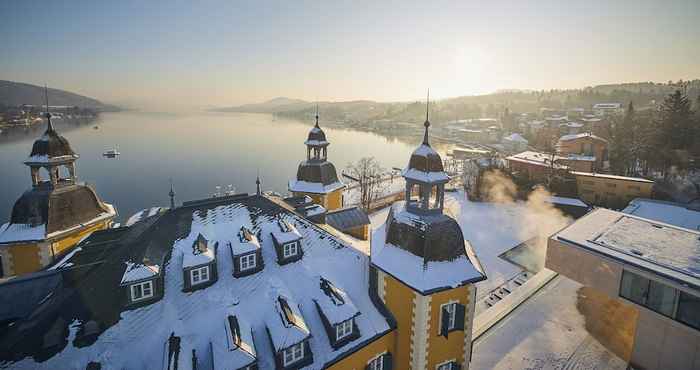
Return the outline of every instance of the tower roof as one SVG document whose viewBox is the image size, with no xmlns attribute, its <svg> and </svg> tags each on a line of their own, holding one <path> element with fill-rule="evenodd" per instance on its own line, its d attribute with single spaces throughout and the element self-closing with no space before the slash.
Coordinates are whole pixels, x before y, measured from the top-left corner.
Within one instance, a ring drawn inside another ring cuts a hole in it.
<svg viewBox="0 0 700 370">
<path fill-rule="evenodd" d="M 316 106 L 315 124 L 313 128 L 311 129 L 305 142 L 306 145 L 311 146 L 316 146 L 321 147 L 326 146 L 330 144 L 327 140 L 324 131 L 320 128 L 319 123 L 319 119 L 318 106 Z"/>
<path fill-rule="evenodd" d="M 49 123 L 47 129 L 43 135 L 34 142 L 29 158 L 24 162 L 27 164 L 48 164 L 56 162 L 66 162 L 73 161 L 79 157 L 71 147 L 67 139 L 59 134 L 53 127 L 49 119 Z"/>
<path fill-rule="evenodd" d="M 426 105 L 426 119 L 424 123 L 424 138 L 421 144 L 412 154 L 409 161 L 408 167 L 403 171 L 402 175 L 408 180 L 413 180 L 428 183 L 443 183 L 449 181 L 449 176 L 445 173 L 440 155 L 430 146 L 429 139 L 429 129 L 430 125 L 429 118 L 429 100 Z"/>
</svg>

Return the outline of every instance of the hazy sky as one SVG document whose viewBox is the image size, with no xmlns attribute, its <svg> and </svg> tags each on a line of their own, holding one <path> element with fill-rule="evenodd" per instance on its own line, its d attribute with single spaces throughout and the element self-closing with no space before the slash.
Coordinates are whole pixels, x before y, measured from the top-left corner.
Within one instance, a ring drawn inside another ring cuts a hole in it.
<svg viewBox="0 0 700 370">
<path fill-rule="evenodd" d="M 418 2 L 302 1 L 30 1 L 1 0 L 0 11 L 0 79 L 44 84 L 85 94 L 110 102 L 157 109 L 174 109 L 241 104 L 282 96 L 316 100 L 372 99 L 385 101 L 422 99 L 428 86 L 436 97 L 485 93 L 504 88 L 540 89 L 581 87 L 603 83 L 700 78 L 700 0 L 568 1 L 422 1 Z"/>
</svg>

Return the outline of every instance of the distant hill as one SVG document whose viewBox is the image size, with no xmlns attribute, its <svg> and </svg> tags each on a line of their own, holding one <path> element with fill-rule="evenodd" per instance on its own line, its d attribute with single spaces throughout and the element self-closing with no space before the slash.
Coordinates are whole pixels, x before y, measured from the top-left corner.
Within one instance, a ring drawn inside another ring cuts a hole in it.
<svg viewBox="0 0 700 370">
<path fill-rule="evenodd" d="M 299 110 L 307 108 L 313 105 L 313 103 L 298 99 L 292 99 L 284 97 L 278 97 L 261 103 L 249 104 L 239 106 L 219 108 L 212 109 L 212 111 L 223 112 L 237 112 L 260 113 L 273 113 Z"/>
<path fill-rule="evenodd" d="M 10 81 L 0 80 L 0 105 L 13 106 L 17 106 L 25 104 L 32 105 L 40 105 L 44 104 L 44 87 L 29 84 Z M 106 104 L 96 99 L 58 89 L 48 88 L 49 100 L 50 106 L 77 106 L 81 108 L 88 108 L 100 111 L 116 111 L 121 109 L 111 104 Z"/>
</svg>

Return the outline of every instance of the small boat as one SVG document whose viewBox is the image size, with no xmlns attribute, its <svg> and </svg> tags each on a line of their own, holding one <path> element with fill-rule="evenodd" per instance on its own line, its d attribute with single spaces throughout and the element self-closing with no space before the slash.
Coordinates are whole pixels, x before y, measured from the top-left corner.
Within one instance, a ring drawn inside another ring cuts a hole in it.
<svg viewBox="0 0 700 370">
<path fill-rule="evenodd" d="M 99 126 L 95 125 L 94 127 L 93 125 L 93 129 L 97 130 L 98 128 L 99 130 Z"/>
<path fill-rule="evenodd" d="M 120 152 L 115 149 L 111 149 L 106 151 L 102 155 L 109 158 L 113 158 L 120 155 Z"/>
</svg>

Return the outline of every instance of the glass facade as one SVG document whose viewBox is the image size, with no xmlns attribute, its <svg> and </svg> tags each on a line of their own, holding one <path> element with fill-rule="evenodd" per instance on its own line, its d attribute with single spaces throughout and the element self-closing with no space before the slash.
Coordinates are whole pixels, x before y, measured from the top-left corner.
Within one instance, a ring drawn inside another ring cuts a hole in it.
<svg viewBox="0 0 700 370">
<path fill-rule="evenodd" d="M 623 271 L 619 295 L 624 298 L 654 311 L 683 323 L 696 329 L 700 329 L 700 298 L 661 283 L 628 271 Z"/>
</svg>

